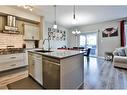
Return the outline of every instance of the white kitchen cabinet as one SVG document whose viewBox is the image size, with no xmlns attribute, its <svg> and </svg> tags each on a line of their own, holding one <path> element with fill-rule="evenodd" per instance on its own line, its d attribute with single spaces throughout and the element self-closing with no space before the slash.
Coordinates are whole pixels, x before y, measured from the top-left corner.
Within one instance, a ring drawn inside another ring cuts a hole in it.
<svg viewBox="0 0 127 95">
<path fill-rule="evenodd" d="M 27 40 L 39 40 L 39 27 L 31 25 L 25 24 L 24 25 L 24 39 Z"/>
<path fill-rule="evenodd" d="M 35 40 L 39 40 L 39 28 L 34 26 L 33 29 L 33 35 Z"/>
<path fill-rule="evenodd" d="M 16 68 L 22 67 L 27 65 L 26 62 L 26 58 L 25 53 L 19 53 L 15 54 L 10 54 L 4 55 L 0 55 L 0 71 L 3 71 Z"/>
<path fill-rule="evenodd" d="M 39 84 L 43 85 L 43 83 L 42 78 L 43 80 L 42 71 L 42 55 L 30 53 L 28 53 L 28 57 L 29 69 L 29 75 L 33 77 Z"/>
<path fill-rule="evenodd" d="M 35 76 L 34 71 L 34 69 L 35 65 L 34 67 L 35 63 L 34 65 L 33 54 L 32 53 L 28 53 L 28 60 L 29 70 L 28 71 L 30 76 L 34 77 Z"/>
<path fill-rule="evenodd" d="M 42 83 L 42 55 L 34 54 L 34 58 L 35 66 L 35 78 L 41 85 Z"/>
</svg>

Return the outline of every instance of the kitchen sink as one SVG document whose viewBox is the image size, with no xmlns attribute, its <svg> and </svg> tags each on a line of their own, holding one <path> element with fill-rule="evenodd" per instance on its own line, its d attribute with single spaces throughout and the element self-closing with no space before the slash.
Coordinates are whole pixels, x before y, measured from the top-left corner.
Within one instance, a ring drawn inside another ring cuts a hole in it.
<svg viewBox="0 0 127 95">
<path fill-rule="evenodd" d="M 34 50 L 37 52 L 47 53 L 48 52 L 52 52 L 54 51 L 42 50 Z"/>
</svg>

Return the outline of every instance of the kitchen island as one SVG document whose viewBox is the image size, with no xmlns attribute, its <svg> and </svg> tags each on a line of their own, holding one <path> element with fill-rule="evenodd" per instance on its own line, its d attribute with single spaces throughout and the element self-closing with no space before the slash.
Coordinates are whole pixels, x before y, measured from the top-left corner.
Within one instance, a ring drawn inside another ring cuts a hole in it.
<svg viewBox="0 0 127 95">
<path fill-rule="evenodd" d="M 45 88 L 48 89 L 77 89 L 83 84 L 84 78 L 84 70 L 83 53 L 85 53 L 81 51 L 65 50 L 61 50 L 49 51 L 45 52 L 40 50 L 31 50 L 33 51 L 28 51 L 28 55 L 29 71 L 29 75 L 31 76 L 40 84 Z"/>
</svg>

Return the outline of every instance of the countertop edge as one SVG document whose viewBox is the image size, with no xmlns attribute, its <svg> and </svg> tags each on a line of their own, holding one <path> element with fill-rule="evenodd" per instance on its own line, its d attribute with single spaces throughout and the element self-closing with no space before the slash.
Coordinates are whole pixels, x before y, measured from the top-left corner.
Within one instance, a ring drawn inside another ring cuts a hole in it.
<svg viewBox="0 0 127 95">
<path fill-rule="evenodd" d="M 29 51 L 27 52 L 32 52 L 33 53 L 42 55 L 48 57 L 50 57 L 58 59 L 63 59 L 67 58 L 78 55 L 83 54 L 85 52 L 78 53 L 74 55 L 71 55 L 63 57 L 58 57 L 49 55 L 42 53 L 41 53 L 34 51 Z M 55 51 L 54 50 L 54 52 L 55 52 Z"/>
</svg>

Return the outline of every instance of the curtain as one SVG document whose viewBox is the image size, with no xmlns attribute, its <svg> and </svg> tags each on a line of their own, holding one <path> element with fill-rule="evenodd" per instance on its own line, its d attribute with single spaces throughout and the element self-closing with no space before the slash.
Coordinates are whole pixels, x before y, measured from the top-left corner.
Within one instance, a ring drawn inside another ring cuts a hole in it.
<svg viewBox="0 0 127 95">
<path fill-rule="evenodd" d="M 123 20 L 121 21 L 120 22 L 120 28 L 121 40 L 121 45 L 122 47 L 126 46 L 126 41 L 125 28 L 124 22 L 126 21 Z"/>
</svg>

